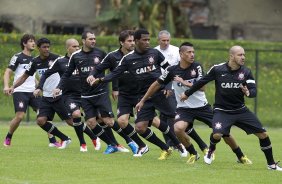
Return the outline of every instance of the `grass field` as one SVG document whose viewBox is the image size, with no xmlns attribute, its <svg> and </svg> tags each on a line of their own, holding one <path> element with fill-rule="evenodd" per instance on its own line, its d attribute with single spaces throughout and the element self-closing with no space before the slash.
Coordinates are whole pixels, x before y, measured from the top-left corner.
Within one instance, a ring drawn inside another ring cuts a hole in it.
<svg viewBox="0 0 282 184">
<path fill-rule="evenodd" d="M 47 136 L 39 127 L 29 124 L 23 124 L 14 135 L 11 147 L 7 148 L 1 145 L 0 148 L 0 184 L 80 184 L 84 183 L 107 184 L 168 184 L 180 184 L 184 183 L 207 184 L 211 183 L 222 184 L 228 184 L 272 183 L 279 184 L 282 180 L 282 172 L 270 171 L 266 169 L 266 162 L 263 154 L 260 150 L 258 140 L 253 136 L 248 136 L 243 132 L 236 128 L 232 128 L 232 133 L 236 138 L 242 149 L 249 158 L 253 161 L 253 165 L 244 165 L 236 163 L 236 157 L 222 141 L 217 147 L 216 156 L 216 160 L 209 166 L 204 163 L 202 152 L 200 160 L 193 165 L 186 165 L 186 158 L 181 158 L 175 150 L 172 156 L 168 160 L 162 161 L 157 160 L 160 150 L 155 146 L 148 144 L 150 148 L 149 152 L 141 158 L 134 158 L 131 153 L 117 153 L 109 155 L 102 154 L 106 146 L 103 142 L 101 151 L 95 151 L 88 137 L 85 137 L 88 144 L 88 152 L 84 153 L 79 152 L 79 145 L 73 129 L 61 124 L 58 125 L 61 130 L 69 135 L 73 140 L 71 145 L 66 150 L 59 150 L 55 148 L 48 148 L 47 143 Z M 271 138 L 276 160 L 282 159 L 282 138 L 281 129 L 268 129 Z M 208 141 L 210 129 L 200 126 L 195 127 L 204 140 Z M 0 123 L 0 141 L 3 140 L 8 129 L 8 123 Z M 117 136 L 121 143 L 125 143 L 118 136 Z"/>
</svg>

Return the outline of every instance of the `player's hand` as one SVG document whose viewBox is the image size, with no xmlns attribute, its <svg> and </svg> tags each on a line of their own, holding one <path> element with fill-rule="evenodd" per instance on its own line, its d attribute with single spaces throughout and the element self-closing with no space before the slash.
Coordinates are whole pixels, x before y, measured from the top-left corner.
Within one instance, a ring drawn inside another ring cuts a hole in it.
<svg viewBox="0 0 282 184">
<path fill-rule="evenodd" d="M 9 95 L 10 88 L 8 87 L 4 87 L 3 92 L 5 95 Z"/>
<path fill-rule="evenodd" d="M 94 76 L 93 75 L 89 75 L 91 76 L 88 76 L 86 80 L 87 82 L 87 84 L 88 82 L 91 87 L 93 83 L 95 80 L 96 80 Z"/>
<path fill-rule="evenodd" d="M 169 89 L 166 89 L 162 92 L 164 92 L 164 94 L 166 97 L 167 98 L 173 94 L 173 91 Z"/>
<path fill-rule="evenodd" d="M 180 97 L 180 101 L 183 102 L 188 99 L 188 96 L 185 95 L 185 93 L 181 93 L 179 97 Z"/>
<path fill-rule="evenodd" d="M 39 97 L 41 94 L 41 89 L 36 89 L 33 93 L 33 94 L 35 97 Z"/>
<path fill-rule="evenodd" d="M 174 77 L 174 81 L 178 82 L 183 83 L 184 81 L 182 78 L 177 75 Z"/>
<path fill-rule="evenodd" d="M 117 91 L 112 91 L 112 96 L 113 100 L 117 100 L 118 98 L 119 92 Z"/>
<path fill-rule="evenodd" d="M 55 98 L 60 95 L 61 89 L 57 88 L 55 89 L 53 89 L 52 94 L 53 94 L 53 98 Z"/>
<path fill-rule="evenodd" d="M 144 104 L 144 103 L 141 99 L 140 103 L 139 101 L 135 107 L 135 109 L 137 112 L 140 111 Z"/>
<path fill-rule="evenodd" d="M 250 94 L 249 90 L 248 90 L 247 86 L 245 86 L 241 84 L 239 87 L 240 87 L 242 91 L 245 95 L 246 96 L 248 97 Z"/>
<path fill-rule="evenodd" d="M 10 88 L 6 89 L 6 93 L 4 94 L 11 95 L 12 95 L 14 91 L 14 87 L 12 85 Z"/>
</svg>

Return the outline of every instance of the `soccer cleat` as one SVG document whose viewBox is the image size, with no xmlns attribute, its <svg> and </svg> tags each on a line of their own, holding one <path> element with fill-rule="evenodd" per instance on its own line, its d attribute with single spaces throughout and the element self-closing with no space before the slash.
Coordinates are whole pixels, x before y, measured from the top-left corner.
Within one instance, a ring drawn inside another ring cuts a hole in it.
<svg viewBox="0 0 282 184">
<path fill-rule="evenodd" d="M 269 170 L 273 170 L 282 171 L 282 168 L 278 165 L 279 161 L 276 163 L 271 165 L 267 165 L 267 167 Z"/>
<path fill-rule="evenodd" d="M 206 155 L 207 155 L 209 150 L 210 149 L 206 148 L 203 150 L 203 154 Z M 215 153 L 213 151 L 212 155 L 212 159 L 214 162 L 215 158 Z"/>
<path fill-rule="evenodd" d="M 88 150 L 87 149 L 87 145 L 86 144 L 82 144 L 80 147 L 80 152 L 87 152 Z"/>
<path fill-rule="evenodd" d="M 52 147 L 57 147 L 57 148 L 61 146 L 62 145 L 58 142 L 53 142 L 55 143 L 49 143 L 49 145 L 47 146 Z"/>
<path fill-rule="evenodd" d="M 149 149 L 147 145 L 144 147 L 139 148 L 137 153 L 132 156 L 136 157 L 141 157 L 146 153 L 150 150 Z"/>
<path fill-rule="evenodd" d="M 119 152 L 129 152 L 129 150 L 120 144 L 116 146 L 118 147 L 117 148 Z"/>
<path fill-rule="evenodd" d="M 198 153 L 196 155 L 192 154 L 191 153 L 186 163 L 189 164 L 194 164 L 195 162 L 195 161 L 199 160 L 200 156 Z"/>
<path fill-rule="evenodd" d="M 92 140 L 93 144 L 95 148 L 96 151 L 97 149 L 97 151 L 101 149 L 101 142 L 99 137 L 97 137 L 97 139 Z"/>
<path fill-rule="evenodd" d="M 4 146 L 7 147 L 11 146 L 11 139 L 10 138 L 6 138 L 3 143 Z"/>
<path fill-rule="evenodd" d="M 178 151 L 179 151 L 181 157 L 187 157 L 188 155 L 188 153 L 184 145 L 182 144 L 181 144 L 176 147 L 178 147 Z"/>
<path fill-rule="evenodd" d="M 128 143 L 128 145 L 132 151 L 134 153 L 132 154 L 137 154 L 138 150 L 138 146 L 135 142 L 131 141 L 133 142 Z"/>
<path fill-rule="evenodd" d="M 117 146 L 108 145 L 105 151 L 104 150 L 104 154 L 109 154 L 117 152 L 118 150 Z"/>
<path fill-rule="evenodd" d="M 249 159 L 248 159 L 246 155 L 245 155 L 240 158 L 241 159 L 236 162 L 249 165 L 253 164 L 251 163 L 253 162 Z"/>
<path fill-rule="evenodd" d="M 161 153 L 160 158 L 159 156 L 158 160 L 166 160 L 172 153 L 172 149 L 170 148 L 167 150 L 162 150 Z"/>
<path fill-rule="evenodd" d="M 57 148 L 60 149 L 64 149 L 71 143 L 71 139 L 69 137 L 68 139 L 61 142 L 61 146 Z"/>
<path fill-rule="evenodd" d="M 213 159 L 212 160 L 213 151 L 210 151 L 209 149 L 208 153 L 204 156 L 204 161 L 205 163 L 210 165 L 212 163 Z"/>
</svg>

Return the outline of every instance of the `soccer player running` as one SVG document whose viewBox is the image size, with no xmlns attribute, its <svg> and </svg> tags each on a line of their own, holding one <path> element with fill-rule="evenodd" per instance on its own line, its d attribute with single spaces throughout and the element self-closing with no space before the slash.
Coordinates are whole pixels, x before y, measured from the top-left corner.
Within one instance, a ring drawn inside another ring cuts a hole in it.
<svg viewBox="0 0 282 184">
<path fill-rule="evenodd" d="M 9 130 L 3 144 L 5 146 L 10 146 L 11 144 L 12 137 L 17 128 L 24 117 L 26 111 L 29 105 L 32 107 L 34 111 L 37 111 L 39 107 L 40 99 L 34 97 L 33 92 L 35 89 L 36 83 L 36 79 L 34 74 L 33 76 L 29 76 L 23 84 L 14 89 L 13 96 L 14 106 L 16 115 L 11 121 Z M 5 71 L 4 76 L 4 88 L 3 90 L 6 95 L 10 94 L 9 82 L 12 72 L 16 73 L 15 74 L 14 79 L 14 83 L 20 78 L 28 67 L 33 58 L 31 55 L 32 52 L 35 48 L 35 39 L 34 35 L 28 34 L 24 34 L 21 39 L 20 43 L 22 50 L 22 52 L 16 54 L 12 57 L 8 67 Z M 50 147 L 59 147 L 60 145 L 56 140 L 54 136 L 48 133 L 50 143 L 49 144 Z"/>
<path fill-rule="evenodd" d="M 159 79 L 152 84 L 144 96 L 136 106 L 139 111 L 143 106 L 145 101 L 149 99 L 155 93 L 160 89 L 162 85 L 167 84 L 173 81 L 172 85 L 174 89 L 177 102 L 177 107 L 175 119 L 174 129 L 176 134 L 179 139 L 185 146 L 190 155 L 187 162 L 189 164 L 194 164 L 195 161 L 199 159 L 199 155 L 194 148 L 193 144 L 191 144 L 189 137 L 184 131 L 193 123 L 195 119 L 203 122 L 212 128 L 212 123 L 213 113 L 210 105 L 208 104 L 203 87 L 196 92 L 189 99 L 184 102 L 180 101 L 180 94 L 191 87 L 193 83 L 200 79 L 203 75 L 203 71 L 202 67 L 199 63 L 195 61 L 195 51 L 192 43 L 188 42 L 185 42 L 180 45 L 179 54 L 180 52 L 180 64 L 169 67 L 167 69 L 159 78 Z M 225 142 L 229 145 L 237 157 L 239 162 L 245 164 L 251 164 L 251 162 L 242 152 L 240 148 L 236 143 L 232 136 L 227 133 L 224 137 Z"/>
<path fill-rule="evenodd" d="M 90 137 L 94 145 L 96 150 L 100 149 L 99 141 L 95 135 L 89 127 L 81 121 L 81 113 L 80 109 L 81 105 L 81 89 L 79 73 L 76 69 L 72 76 L 68 78 L 64 86 L 62 91 L 63 99 L 67 109 L 71 114 L 73 119 L 73 123 L 72 125 L 74 128 L 80 143 L 80 152 L 87 152 L 87 148 L 86 143 L 83 136 L 83 131 Z M 60 77 L 66 71 L 71 54 L 80 49 L 79 42 L 75 39 L 71 38 L 66 40 L 66 47 L 67 51 L 66 55 L 55 60 L 53 64 L 46 70 L 40 79 L 39 85 L 35 91 L 36 96 L 40 94 L 43 89 L 44 84 L 47 78 L 56 73 L 59 73 Z"/>
<path fill-rule="evenodd" d="M 229 51 L 229 60 L 225 63 L 214 65 L 205 76 L 195 83 L 193 85 L 190 89 L 181 94 L 181 101 L 184 101 L 190 98 L 192 94 L 197 91 L 206 84 L 211 81 L 215 80 L 215 92 L 214 115 L 212 124 L 213 130 L 213 134 L 210 139 L 210 145 L 208 154 L 204 158 L 205 163 L 211 164 L 212 162 L 211 154 L 215 151 L 217 142 L 219 143 L 223 135 L 229 134 L 232 125 L 236 125 L 248 134 L 253 134 L 257 136 L 259 140 L 261 149 L 264 153 L 267 161 L 267 168 L 270 170 L 282 171 L 282 168 L 274 161 L 271 143 L 270 139 L 266 131 L 257 117 L 245 106 L 244 97 L 252 98 L 256 97 L 257 91 L 254 78 L 250 69 L 244 66 L 245 62 L 245 50 L 240 46 L 232 46 Z"/>
<path fill-rule="evenodd" d="M 71 139 L 60 131 L 58 129 L 55 125 L 46 120 L 53 119 L 55 112 L 59 115 L 61 119 L 66 120 L 67 124 L 72 124 L 72 120 L 66 111 L 64 111 L 65 107 L 60 95 L 53 99 L 52 93 L 52 89 L 54 89 L 58 83 L 60 75 L 57 73 L 48 78 L 44 84 L 43 89 L 43 97 L 41 100 L 39 109 L 37 117 L 37 124 L 45 131 L 55 136 L 59 137 L 62 141 L 61 145 L 58 149 L 64 149 L 71 143 Z M 10 89 L 11 92 L 16 88 L 26 81 L 29 76 L 33 76 L 37 71 L 41 78 L 43 74 L 53 63 L 59 56 L 50 52 L 50 48 L 51 42 L 46 38 L 41 38 L 37 41 L 37 45 L 40 54 L 36 57 L 30 62 L 30 66 L 26 69 L 24 74 L 20 77 L 17 80 Z"/>
<path fill-rule="evenodd" d="M 138 83 L 138 95 L 144 95 L 151 84 L 153 82 L 161 75 L 161 68 L 167 68 L 168 64 L 163 55 L 157 50 L 150 47 L 150 39 L 149 32 L 144 29 L 138 29 L 134 34 L 135 45 L 135 50 L 124 56 L 120 63 L 118 67 L 116 68 L 109 74 L 104 77 L 98 76 L 94 76 L 90 74 L 87 80 L 91 85 L 98 83 L 99 84 L 103 84 L 119 77 L 126 71 L 130 72 L 136 80 L 135 82 Z M 159 139 L 153 131 L 149 128 L 150 124 L 149 122 L 154 118 L 156 109 L 170 117 L 174 117 L 175 113 L 172 107 L 170 107 L 165 95 L 161 92 L 160 92 L 147 101 L 144 108 L 137 112 L 137 117 L 135 121 L 135 128 L 138 134 L 152 143 L 160 147 L 162 151 L 159 160 L 165 160 L 171 155 L 172 151 L 163 141 Z M 179 149 L 183 151 L 181 144 L 167 124 L 161 122 L 158 128 L 160 131 L 168 135 Z M 148 147 L 140 147 L 138 153 L 141 156 L 147 152 L 148 152 Z"/>
<path fill-rule="evenodd" d="M 162 53 L 170 65 L 171 66 L 180 64 L 179 63 L 180 59 L 179 48 L 176 46 L 170 44 L 171 38 L 170 34 L 167 30 L 163 30 L 158 33 L 158 41 L 159 45 L 155 47 L 157 49 Z M 203 152 L 205 153 L 208 151 L 208 147 L 206 143 L 202 140 L 193 127 L 193 124 L 189 124 L 189 127 L 185 130 L 188 130 L 186 132 L 191 138 L 195 140 L 195 141 Z M 171 92 L 171 94 L 166 96 L 168 100 L 170 104 L 170 105 L 176 108 L 177 104 L 175 97 L 174 91 L 172 87 L 172 83 L 166 84 L 166 88 L 165 92 Z M 164 136 L 166 143 L 170 146 L 174 146 L 169 138 L 164 134 Z M 168 121 L 170 127 L 174 132 L 174 118 Z M 160 114 L 161 120 L 165 118 L 164 114 Z M 184 155 L 181 152 L 182 156 L 187 156 L 187 151 Z M 164 70 L 162 70 L 162 73 L 164 73 Z"/>
<path fill-rule="evenodd" d="M 136 157 L 141 155 L 137 154 L 138 150 L 138 147 L 142 148 L 142 147 L 147 148 L 147 145 L 141 140 L 133 127 L 129 123 L 129 118 L 134 114 L 133 110 L 138 101 L 138 86 L 133 75 L 127 71 L 125 71 L 122 76 L 118 79 L 114 79 L 112 83 L 112 91 L 113 89 L 112 95 L 114 100 L 118 99 L 117 106 L 117 117 L 118 117 L 117 121 L 119 125 L 123 130 L 134 142 L 127 143 Z M 95 76 L 99 73 L 104 72 L 104 70 L 109 69 L 113 71 L 118 65 L 123 56 L 134 50 L 134 32 L 130 30 L 125 30 L 120 33 L 119 38 L 120 48 L 108 54 L 99 65 L 97 65 L 91 74 Z M 139 147 L 132 145 L 136 143 Z"/>
<path fill-rule="evenodd" d="M 91 71 L 102 61 L 106 55 L 105 52 L 95 47 L 96 43 L 96 37 L 94 33 L 90 31 L 85 31 L 82 35 L 82 39 L 83 45 L 82 49 L 72 54 L 69 62 L 69 66 L 61 78 L 61 80 L 54 92 L 55 95 L 58 94 L 65 84 L 67 78 L 71 76 L 73 72 L 77 69 L 79 73 L 81 84 L 82 82 L 82 90 L 81 97 L 82 107 L 85 113 L 85 118 L 89 127 L 91 128 L 95 135 L 99 137 L 108 144 L 108 146 L 104 153 L 107 154 L 113 153 L 121 149 L 125 149 L 123 146 L 119 145 L 114 136 L 111 130 L 111 127 L 121 135 L 122 135 L 125 140 L 130 142 L 131 140 L 120 128 L 114 120 L 114 113 L 113 115 L 110 99 L 108 93 L 109 92 L 108 85 L 104 84 L 99 84 L 94 86 L 90 86 L 87 82 L 86 79 Z M 101 114 L 101 118 L 107 127 L 105 127 L 106 131 L 97 124 L 97 117 L 98 119 Z M 103 72 L 100 76 L 104 76 Z"/>
</svg>

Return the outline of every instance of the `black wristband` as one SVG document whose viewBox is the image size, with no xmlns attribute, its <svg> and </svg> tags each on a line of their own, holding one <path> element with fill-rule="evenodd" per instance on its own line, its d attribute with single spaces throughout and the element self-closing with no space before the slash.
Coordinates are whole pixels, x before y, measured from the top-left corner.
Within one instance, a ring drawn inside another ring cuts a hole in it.
<svg viewBox="0 0 282 184">
<path fill-rule="evenodd" d="M 187 90 L 183 93 L 188 97 L 191 96 L 189 94 L 189 90 Z"/>
</svg>

